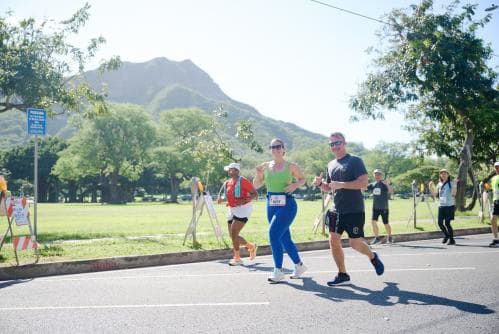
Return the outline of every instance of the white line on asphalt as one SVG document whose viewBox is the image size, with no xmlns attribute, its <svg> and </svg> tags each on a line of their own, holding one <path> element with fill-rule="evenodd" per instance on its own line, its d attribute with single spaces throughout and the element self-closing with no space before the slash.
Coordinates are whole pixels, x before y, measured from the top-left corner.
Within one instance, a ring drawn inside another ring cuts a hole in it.
<svg viewBox="0 0 499 334">
<path fill-rule="evenodd" d="M 455 255 L 478 254 L 499 253 L 499 250 L 493 251 L 494 250 L 486 251 L 478 251 L 460 252 L 444 251 L 440 252 L 436 252 L 406 253 L 397 253 L 391 254 L 381 253 L 383 258 L 387 257 L 404 256 L 416 256 L 420 257 L 426 255 Z M 331 255 L 323 256 L 308 256 L 304 255 L 303 258 L 308 259 L 331 259 Z M 344 255 L 347 257 L 362 257 L 365 255 L 359 254 L 355 254 L 351 255 Z M 376 250 L 378 249 L 373 249 Z"/>
<path fill-rule="evenodd" d="M 248 272 L 226 273 L 208 273 L 198 274 L 158 275 L 125 276 L 94 277 L 65 278 L 53 279 L 36 279 L 31 282 L 50 282 L 73 281 L 111 280 L 118 279 L 143 279 L 147 278 L 152 279 L 193 278 L 223 277 L 240 276 L 269 275 L 269 271 L 260 271 L 256 272 Z M 476 270 L 475 267 L 429 267 L 425 268 L 409 268 L 387 269 L 384 271 L 389 272 L 416 271 L 438 271 L 461 270 Z M 333 271 L 330 270 L 326 271 L 307 271 L 308 274 L 313 274 L 330 273 Z M 372 272 L 373 268 L 367 269 L 349 270 L 349 272 Z"/>
<path fill-rule="evenodd" d="M 179 307 L 189 307 L 218 306 L 239 306 L 268 305 L 271 303 L 269 302 L 234 302 L 232 303 L 229 302 L 225 303 L 191 303 L 169 304 L 159 304 L 125 305 L 97 305 L 75 306 L 49 306 L 27 307 L 14 307 L 0 308 L 0 311 L 8 311 L 31 310 L 49 310 L 82 309 L 106 309 L 129 308 L 156 308 Z"/>
</svg>

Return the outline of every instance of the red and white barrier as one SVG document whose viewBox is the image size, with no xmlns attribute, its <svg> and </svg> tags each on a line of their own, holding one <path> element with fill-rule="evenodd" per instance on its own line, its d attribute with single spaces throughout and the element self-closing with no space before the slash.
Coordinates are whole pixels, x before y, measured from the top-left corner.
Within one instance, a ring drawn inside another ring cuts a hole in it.
<svg viewBox="0 0 499 334">
<path fill-rule="evenodd" d="M 19 237 L 14 237 L 13 241 L 13 245 L 16 250 L 38 249 L 38 244 L 29 236 L 21 236 Z"/>
</svg>

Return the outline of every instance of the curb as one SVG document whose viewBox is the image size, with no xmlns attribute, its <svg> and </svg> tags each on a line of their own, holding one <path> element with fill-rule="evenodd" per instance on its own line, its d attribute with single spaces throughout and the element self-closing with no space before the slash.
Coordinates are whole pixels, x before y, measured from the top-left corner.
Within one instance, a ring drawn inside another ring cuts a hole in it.
<svg viewBox="0 0 499 334">
<path fill-rule="evenodd" d="M 0 280 L 28 279 L 37 277 L 74 274 L 103 271 L 165 265 L 180 264 L 218 260 L 228 260 L 232 255 L 232 249 L 219 249 L 217 250 L 195 251 L 138 256 L 117 257 L 101 259 L 35 264 L 0 268 Z M 395 242 L 401 242 L 432 239 L 437 239 L 442 237 L 441 231 L 433 231 L 431 232 L 420 232 L 395 235 Z M 297 248 L 301 251 L 321 250 L 329 248 L 329 240 L 319 241 L 305 242 L 296 244 Z M 454 231 L 456 236 L 490 233 L 490 227 L 482 227 L 478 228 L 463 229 Z M 269 245 L 263 245 L 258 247 L 258 255 L 271 255 L 271 249 Z M 349 247 L 348 239 L 343 239 L 342 242 L 343 247 Z"/>
</svg>

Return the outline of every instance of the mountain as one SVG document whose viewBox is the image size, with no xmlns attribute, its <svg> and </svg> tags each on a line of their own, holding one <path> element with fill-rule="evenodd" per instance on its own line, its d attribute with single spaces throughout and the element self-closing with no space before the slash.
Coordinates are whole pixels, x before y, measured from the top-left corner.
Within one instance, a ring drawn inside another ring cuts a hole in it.
<svg viewBox="0 0 499 334">
<path fill-rule="evenodd" d="M 294 124 L 276 120 L 261 114 L 253 107 L 234 100 L 227 96 L 208 74 L 189 60 L 177 62 L 162 58 L 156 58 L 143 63 L 124 62 L 118 70 L 99 75 L 96 70 L 86 72 L 85 77 L 92 87 L 99 90 L 105 86 L 108 91 L 108 100 L 121 103 L 131 103 L 141 105 L 156 118 L 161 111 L 177 108 L 197 108 L 210 113 L 221 105 L 228 114 L 228 123 L 233 124 L 244 119 L 252 122 L 254 131 L 260 143 L 265 146 L 273 137 L 278 137 L 284 140 L 290 148 L 310 147 L 314 143 L 325 140 L 324 136 L 302 129 Z M 27 139 L 25 115 L 17 111 L 0 114 L 0 145 L 4 147 L 23 142 Z M 68 138 L 72 132 L 70 127 L 66 126 L 67 121 L 65 117 L 58 117 L 47 122 L 47 132 L 51 135 L 58 135 Z"/>
</svg>

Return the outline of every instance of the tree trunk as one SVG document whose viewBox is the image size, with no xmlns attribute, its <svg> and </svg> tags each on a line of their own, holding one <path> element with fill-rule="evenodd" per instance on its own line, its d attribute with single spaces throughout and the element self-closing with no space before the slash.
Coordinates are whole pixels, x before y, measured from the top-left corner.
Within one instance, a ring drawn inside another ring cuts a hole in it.
<svg viewBox="0 0 499 334">
<path fill-rule="evenodd" d="M 110 201 L 108 201 L 112 204 L 117 204 L 121 203 L 121 198 L 120 193 L 118 189 L 118 176 L 117 172 L 113 171 L 110 175 Z"/>
<path fill-rule="evenodd" d="M 470 166 L 470 168 L 468 171 L 468 173 L 473 184 L 473 190 L 472 199 L 469 205 L 465 207 L 465 211 L 471 211 L 474 207 L 479 194 L 477 181 L 475 176 L 474 173 L 472 166 Z"/>
<path fill-rule="evenodd" d="M 468 172 L 471 167 L 471 163 L 472 151 L 474 136 L 469 132 L 468 132 L 462 149 L 460 153 L 460 161 L 458 175 L 458 180 L 456 198 L 456 206 L 457 210 L 462 211 L 466 211 L 465 202 L 465 194 L 467 179 Z"/>
<path fill-rule="evenodd" d="M 78 186 L 76 182 L 72 181 L 69 181 L 68 184 L 68 201 L 71 203 L 76 203 L 77 201 L 77 190 Z"/>
<path fill-rule="evenodd" d="M 180 180 L 174 175 L 170 177 L 171 195 L 171 201 L 175 203 L 179 202 L 178 201 L 178 191 Z"/>
</svg>

